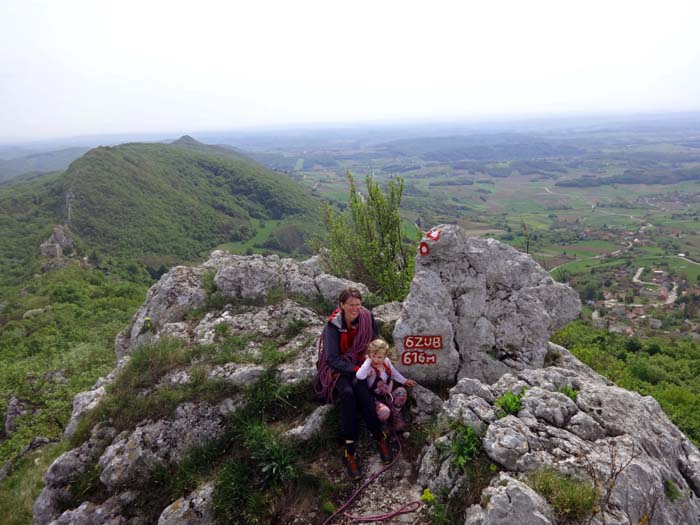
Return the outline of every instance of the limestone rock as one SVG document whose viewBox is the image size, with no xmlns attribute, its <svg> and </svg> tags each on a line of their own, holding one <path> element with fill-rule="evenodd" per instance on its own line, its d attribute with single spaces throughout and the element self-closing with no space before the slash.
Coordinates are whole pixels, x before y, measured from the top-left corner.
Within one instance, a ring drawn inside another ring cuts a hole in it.
<svg viewBox="0 0 700 525">
<path fill-rule="evenodd" d="M 59 259 L 73 250 L 73 241 L 69 235 L 67 228 L 62 225 L 56 225 L 48 239 L 40 245 L 41 255 L 46 258 L 51 259 Z"/>
<path fill-rule="evenodd" d="M 363 284 L 354 282 L 323 273 L 314 278 L 314 282 L 319 292 L 319 295 L 328 301 L 334 304 L 337 303 L 340 293 L 347 287 L 356 287 L 364 297 L 369 296 L 369 289 Z"/>
<path fill-rule="evenodd" d="M 214 279 L 217 289 L 227 298 L 249 300 L 263 300 L 274 290 L 280 290 L 284 288 L 284 281 L 280 271 L 279 257 L 275 256 L 264 257 L 260 255 L 254 255 L 249 257 L 237 256 L 230 256 L 227 264 L 218 270 Z"/>
<path fill-rule="evenodd" d="M 91 409 L 97 406 L 99 402 L 106 393 L 105 387 L 103 385 L 92 390 L 81 392 L 76 395 L 73 400 L 73 407 L 71 416 L 64 432 L 65 437 L 70 437 L 75 433 L 81 415 Z"/>
<path fill-rule="evenodd" d="M 595 374 L 581 372 L 581 363 L 572 363 L 571 367 L 551 367 L 508 374 L 487 389 L 494 394 L 526 388 L 520 412 L 491 422 L 482 439 L 485 455 L 512 473 L 524 473 L 543 468 L 552 468 L 581 479 L 594 481 L 601 490 L 610 487 L 608 503 L 592 519 L 591 523 L 638 523 L 653 511 L 653 523 L 664 525 L 680 523 L 699 524 L 700 453 L 667 418 L 655 400 L 618 388 Z M 487 505 L 470 507 L 466 514 L 466 524 L 510 523 L 518 516 L 517 522 L 549 523 L 554 519 L 511 478 L 493 482 L 483 495 Z M 448 469 L 451 458 L 451 430 L 424 449 L 418 481 L 425 486 L 451 492 L 459 485 L 461 477 Z M 439 417 L 468 423 L 474 408 L 468 404 L 475 399 L 487 404 L 483 397 L 465 393 L 483 391 L 478 382 L 468 381 L 453 388 Z M 671 503 L 664 494 L 664 485 L 673 482 L 678 488 L 682 498 Z M 567 385 L 577 390 L 576 403 L 557 390 Z M 503 501 L 492 499 L 499 494 L 503 494 Z"/>
<path fill-rule="evenodd" d="M 210 482 L 205 484 L 187 496 L 180 498 L 164 509 L 158 520 L 158 525 L 207 525 L 215 523 L 213 511 L 213 501 L 214 483 Z"/>
<path fill-rule="evenodd" d="M 157 466 L 164 466 L 182 459 L 187 451 L 221 435 L 224 430 L 223 418 L 219 407 L 206 404 L 185 403 L 177 408 L 173 419 L 139 425 L 133 432 L 117 439 L 104 451 L 99 460 L 101 482 L 111 491 L 127 486 L 132 487 L 138 486 L 139 482 L 147 478 L 147 474 Z"/>
<path fill-rule="evenodd" d="M 168 272 L 155 284 L 148 291 L 145 303 L 139 310 L 135 316 L 130 327 L 128 351 L 132 352 L 142 344 L 156 341 L 155 335 L 167 324 L 182 321 L 186 313 L 196 307 L 203 306 L 206 302 L 207 296 L 202 284 L 201 279 L 205 272 L 202 268 L 194 268 L 179 266 L 173 268 Z"/>
<path fill-rule="evenodd" d="M 281 293 L 293 296 L 300 295 L 313 299 L 320 296 L 331 302 L 335 303 L 341 290 L 348 286 L 355 286 L 364 294 L 368 293 L 366 286 L 322 273 L 319 267 L 314 262 L 300 263 L 291 259 L 280 259 L 277 255 L 265 256 L 258 255 L 242 256 L 215 251 L 203 266 L 216 269 L 214 281 L 217 288 L 225 297 L 233 300 L 262 301 L 272 293 Z"/>
<path fill-rule="evenodd" d="M 482 519 L 482 525 L 553 525 L 557 522 L 553 511 L 544 498 L 527 485 L 506 473 L 501 473 L 483 493 L 483 499 L 488 500 Z"/>
<path fill-rule="evenodd" d="M 412 395 L 415 400 L 416 405 L 412 409 L 413 420 L 417 423 L 427 423 L 442 410 L 443 402 L 439 396 L 427 388 L 417 384 L 411 391 L 410 395 Z"/>
<path fill-rule="evenodd" d="M 91 525 L 95 524 L 118 525 L 127 525 L 131 521 L 124 516 L 135 499 L 138 494 L 133 491 L 128 491 L 111 497 L 102 503 L 98 505 L 91 502 L 84 502 L 76 509 L 64 511 L 59 518 L 52 523 L 52 525 Z"/>
<path fill-rule="evenodd" d="M 405 376 L 422 383 L 454 382 L 459 366 L 460 356 L 454 344 L 455 336 L 453 329 L 456 319 L 451 299 L 447 289 L 434 272 L 417 272 L 412 281 L 409 293 L 404 302 L 401 317 L 397 322 L 393 334 L 394 341 L 399 355 L 399 361 L 395 365 Z M 423 365 L 418 358 L 425 356 L 433 361 Z M 419 341 L 414 336 L 422 336 Z M 427 345 L 431 349 L 423 349 Z"/>
<path fill-rule="evenodd" d="M 4 429 L 5 435 L 9 435 L 13 433 L 17 430 L 17 426 L 16 419 L 26 412 L 24 405 L 16 396 L 12 396 L 8 402 L 4 422 Z"/>
<path fill-rule="evenodd" d="M 526 425 L 519 418 L 509 415 L 490 425 L 483 439 L 484 448 L 489 457 L 507 469 L 513 471 L 517 471 L 518 460 L 530 451 L 529 441 L 532 435 Z"/>
<path fill-rule="evenodd" d="M 307 417 L 303 424 L 299 426 L 289 430 L 283 434 L 284 437 L 298 441 L 307 441 L 320 432 L 321 429 L 327 415 L 333 409 L 333 405 L 327 404 L 319 407 L 313 411 L 311 415 Z"/>
<path fill-rule="evenodd" d="M 395 301 L 381 305 L 380 305 L 372 309 L 372 312 L 378 325 L 381 337 L 391 342 L 393 339 L 393 332 L 397 322 L 401 315 L 402 303 Z M 392 357 L 393 362 L 397 360 Z"/>
<path fill-rule="evenodd" d="M 104 396 L 106 392 L 105 387 L 113 381 L 124 366 L 129 362 L 130 356 L 126 355 L 117 361 L 115 368 L 110 372 L 106 378 L 100 377 L 90 390 L 78 393 L 74 398 L 71 416 L 66 426 L 63 437 L 70 438 L 75 432 L 81 416 L 86 412 L 96 407 Z"/>
<path fill-rule="evenodd" d="M 492 404 L 494 403 L 495 398 L 489 387 L 477 380 L 469 378 L 462 378 L 450 391 L 450 395 L 457 394 L 475 395 Z"/>
<path fill-rule="evenodd" d="M 79 479 L 88 469 L 93 467 L 102 453 L 115 437 L 116 432 L 111 426 L 99 424 L 94 427 L 90 439 L 78 447 L 67 452 L 57 458 L 51 465 L 44 476 L 45 486 L 33 506 L 33 519 L 34 525 L 45 525 L 59 516 L 61 507 L 71 503 L 78 504 L 68 489 L 69 485 Z"/>
<path fill-rule="evenodd" d="M 436 352 L 438 365 L 405 367 L 400 360 L 401 371 L 409 373 L 408 367 L 415 369 L 422 381 L 455 381 L 445 371 L 457 367 L 457 378 L 471 377 L 491 383 L 508 371 L 542 367 L 548 352 L 548 341 L 550 333 L 578 315 L 580 304 L 577 293 L 568 286 L 555 282 L 531 257 L 495 240 L 467 237 L 459 226 L 443 225 L 424 235 L 416 261 L 414 278 L 394 333 L 394 337 L 400 357 L 413 350 L 404 346 L 405 335 L 443 335 L 444 352 Z M 459 359 L 455 360 L 452 351 L 456 351 Z M 443 327 L 448 322 L 451 329 Z M 431 321 L 416 321 L 425 318 Z"/>
<path fill-rule="evenodd" d="M 289 330 L 290 325 L 296 324 L 305 327 L 314 327 L 314 331 L 320 333 L 322 326 L 318 315 L 308 308 L 301 306 L 289 299 L 285 299 L 281 303 L 255 308 L 250 308 L 242 312 L 235 312 L 227 309 L 222 312 L 209 312 L 197 325 L 193 331 L 193 342 L 197 344 L 211 344 L 217 336 L 216 327 L 223 324 L 230 335 L 248 334 L 252 333 L 266 337 L 279 337 Z"/>
<path fill-rule="evenodd" d="M 561 428 L 567 425 L 574 414 L 578 412 L 577 406 L 570 398 L 563 394 L 558 392 L 551 392 L 539 387 L 533 387 L 527 391 L 522 400 L 523 407 L 538 419 L 542 420 L 548 424 Z"/>
</svg>

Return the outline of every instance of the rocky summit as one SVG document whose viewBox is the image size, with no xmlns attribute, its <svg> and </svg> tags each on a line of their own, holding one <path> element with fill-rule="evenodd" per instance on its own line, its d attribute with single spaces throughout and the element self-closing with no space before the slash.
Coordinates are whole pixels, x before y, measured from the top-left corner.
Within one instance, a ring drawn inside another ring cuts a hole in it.
<svg viewBox="0 0 700 525">
<path fill-rule="evenodd" d="M 431 230 L 421 242 L 415 265 L 415 274 L 399 320 L 393 333 L 400 359 L 398 367 L 422 382 L 455 382 L 457 378 L 470 377 L 492 382 L 506 372 L 544 366 L 550 334 L 578 316 L 581 306 L 577 293 L 568 286 L 554 281 L 531 257 L 495 240 L 467 237 L 458 226 L 444 225 Z"/>
<path fill-rule="evenodd" d="M 581 304 L 571 288 L 555 282 L 529 256 L 493 240 L 467 237 L 460 228 L 447 225 L 432 230 L 421 240 L 409 295 L 402 304 L 393 303 L 373 308 L 383 334 L 393 334 L 396 362 L 405 376 L 418 380 L 405 414 L 412 424 L 398 439 L 404 449 L 396 465 L 356 499 L 348 513 L 363 516 L 388 512 L 420 500 L 418 511 L 393 517 L 387 523 L 431 523 L 441 516 L 465 525 L 562 524 L 700 524 L 700 452 L 667 418 L 655 400 L 619 388 L 549 341 L 550 334 L 577 316 Z M 326 449 L 314 453 L 319 434 L 334 432 L 334 408 L 310 399 L 319 335 L 340 290 L 351 283 L 326 274 L 315 259 L 302 263 L 277 257 L 237 256 L 217 251 L 202 266 L 173 268 L 152 287 L 143 306 L 114 342 L 117 364 L 112 373 L 75 398 L 73 415 L 65 433 L 76 446 L 58 458 L 46 472 L 44 489 L 34 505 L 34 523 L 203 524 L 226 522 L 322 523 L 329 515 L 326 505 L 309 508 L 290 497 L 265 515 L 251 516 L 250 500 L 225 490 L 237 474 L 220 465 L 239 448 L 251 447 L 250 435 L 265 436 L 304 451 L 306 477 L 321 473 L 330 485 L 347 487 L 336 496 L 351 494 L 335 443 L 326 440 Z M 231 423 L 245 414 L 274 413 L 270 405 L 251 405 L 251 388 L 271 378 L 302 393 L 305 402 L 280 397 L 273 428 L 249 435 Z M 162 488 L 192 467 L 192 457 L 208 457 L 208 467 L 169 493 Z M 366 476 L 382 469 L 375 452 L 363 438 L 359 452 Z M 221 516 L 221 497 L 239 498 L 234 516 Z M 261 470 L 247 475 L 281 479 L 284 473 Z M 353 519 L 341 514 L 333 522 L 350 523 Z M 265 455 L 257 449 L 251 462 Z M 296 494 L 292 483 L 285 492 Z"/>
</svg>

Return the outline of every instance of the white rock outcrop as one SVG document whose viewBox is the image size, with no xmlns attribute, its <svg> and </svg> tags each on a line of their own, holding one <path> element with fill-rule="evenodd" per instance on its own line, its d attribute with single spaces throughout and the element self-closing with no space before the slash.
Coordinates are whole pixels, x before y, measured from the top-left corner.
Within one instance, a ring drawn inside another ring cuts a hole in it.
<svg viewBox="0 0 700 525">
<path fill-rule="evenodd" d="M 456 382 L 458 378 L 471 377 L 491 383 L 508 371 L 543 367 L 550 334 L 578 316 L 581 306 L 577 293 L 568 286 L 554 281 L 531 257 L 495 240 L 468 237 L 459 226 L 441 225 L 423 237 L 415 265 L 415 275 L 393 334 L 400 358 L 397 367 L 406 375 L 425 382 Z"/>
</svg>

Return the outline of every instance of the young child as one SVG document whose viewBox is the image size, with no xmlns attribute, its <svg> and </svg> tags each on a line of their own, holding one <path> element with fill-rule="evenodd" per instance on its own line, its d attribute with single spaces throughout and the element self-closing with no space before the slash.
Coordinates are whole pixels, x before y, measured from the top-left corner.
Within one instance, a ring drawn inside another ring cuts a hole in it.
<svg viewBox="0 0 700 525">
<path fill-rule="evenodd" d="M 383 422 L 388 420 L 391 415 L 394 431 L 401 431 L 405 426 L 400 410 L 407 400 L 407 391 L 402 385 L 412 387 L 416 385 L 415 381 L 404 377 L 399 371 L 395 369 L 387 356 L 389 348 L 388 344 L 382 339 L 375 339 L 368 345 L 365 360 L 356 373 L 356 377 L 360 380 L 366 380 L 370 390 L 375 399 L 375 406 L 378 419 Z"/>
</svg>

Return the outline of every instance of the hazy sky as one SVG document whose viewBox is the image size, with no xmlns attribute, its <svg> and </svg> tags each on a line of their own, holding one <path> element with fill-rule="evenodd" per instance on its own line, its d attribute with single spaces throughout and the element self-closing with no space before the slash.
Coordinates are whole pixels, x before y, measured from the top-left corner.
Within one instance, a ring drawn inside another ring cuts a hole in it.
<svg viewBox="0 0 700 525">
<path fill-rule="evenodd" d="M 578 112 L 700 110 L 700 4 L 697 0 L 515 1 L 374 1 L 162 0 L 0 0 L 0 140 L 125 132 L 190 132 L 260 125 L 427 118 L 467 118 L 488 115 Z"/>
</svg>

